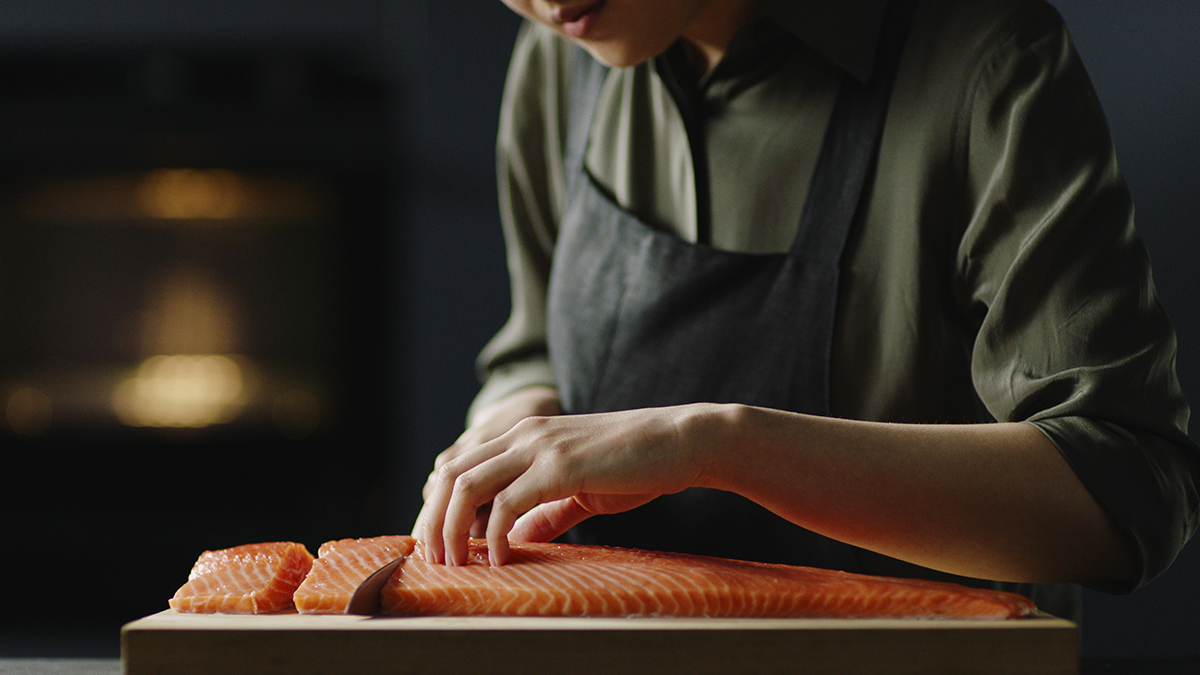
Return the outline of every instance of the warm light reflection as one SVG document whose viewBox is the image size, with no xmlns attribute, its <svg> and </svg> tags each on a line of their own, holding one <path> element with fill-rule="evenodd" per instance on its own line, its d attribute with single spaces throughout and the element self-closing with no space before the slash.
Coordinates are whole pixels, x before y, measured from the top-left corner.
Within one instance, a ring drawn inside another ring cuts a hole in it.
<svg viewBox="0 0 1200 675">
<path fill-rule="evenodd" d="M 13 392 L 8 398 L 5 408 L 5 417 L 9 427 L 16 433 L 23 436 L 32 437 L 37 436 L 47 429 L 53 416 L 53 406 L 48 396 L 40 390 L 28 387 L 23 387 Z"/>
<path fill-rule="evenodd" d="M 212 354 L 155 355 L 142 363 L 133 377 L 118 384 L 112 396 L 112 408 L 123 424 L 141 427 L 203 427 L 231 421 L 239 414 L 245 403 L 246 384 L 243 369 L 234 357 Z"/>
<path fill-rule="evenodd" d="M 146 285 L 146 296 L 135 322 L 137 345 L 141 355 L 168 354 L 208 354 L 235 353 L 243 350 L 242 331 L 243 321 L 236 293 L 215 269 L 193 264 L 181 264 L 154 275 Z"/>
<path fill-rule="evenodd" d="M 226 170 L 170 169 L 160 169 L 147 174 L 139 183 L 137 189 L 137 201 L 144 213 L 149 217 L 171 219 L 228 219 L 242 216 L 246 197 L 246 189 L 238 175 Z"/>
<path fill-rule="evenodd" d="M 326 222 L 336 209 L 330 185 L 321 180 L 308 177 L 257 175 L 216 168 L 207 169 L 175 167 L 141 172 L 31 180 L 19 202 L 18 213 L 33 222 L 62 225 L 103 224 L 119 221 L 124 225 L 168 225 L 176 227 L 223 225 L 247 226 L 317 224 Z"/>
</svg>

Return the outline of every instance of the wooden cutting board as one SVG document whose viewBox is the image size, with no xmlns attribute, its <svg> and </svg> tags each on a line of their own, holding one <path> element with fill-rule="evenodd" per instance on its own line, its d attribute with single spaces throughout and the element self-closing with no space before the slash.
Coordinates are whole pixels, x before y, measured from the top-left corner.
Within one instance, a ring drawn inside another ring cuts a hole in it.
<svg viewBox="0 0 1200 675">
<path fill-rule="evenodd" d="M 1079 636 L 1074 623 L 1050 617 L 1008 621 L 811 619 L 630 619 L 470 617 L 403 618 L 289 614 L 249 616 L 182 614 L 169 610 L 127 624 L 122 630 L 122 658 L 125 674 L 319 675 L 438 673 L 549 675 L 637 674 L 800 673 L 874 675 L 916 674 L 1077 675 Z"/>
</svg>

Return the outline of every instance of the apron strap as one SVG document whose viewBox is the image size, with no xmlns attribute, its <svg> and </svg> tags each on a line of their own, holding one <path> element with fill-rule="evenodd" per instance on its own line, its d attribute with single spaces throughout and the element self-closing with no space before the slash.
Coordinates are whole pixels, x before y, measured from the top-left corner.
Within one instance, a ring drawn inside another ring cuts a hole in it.
<svg viewBox="0 0 1200 675">
<path fill-rule="evenodd" d="M 575 66 L 574 76 L 570 82 L 567 148 L 563 166 L 566 174 L 566 184 L 569 196 L 575 194 L 578 182 L 586 175 L 584 159 L 594 120 L 596 107 L 609 68 L 595 59 L 585 49 L 577 47 L 574 54 Z"/>
<path fill-rule="evenodd" d="M 822 251 L 831 253 L 837 261 L 862 198 L 867 178 L 873 171 L 897 69 L 918 0 L 892 0 L 887 7 L 871 80 L 864 84 L 848 74 L 843 75 L 838 95 L 814 173 L 796 237 L 792 246 L 793 252 Z"/>
</svg>

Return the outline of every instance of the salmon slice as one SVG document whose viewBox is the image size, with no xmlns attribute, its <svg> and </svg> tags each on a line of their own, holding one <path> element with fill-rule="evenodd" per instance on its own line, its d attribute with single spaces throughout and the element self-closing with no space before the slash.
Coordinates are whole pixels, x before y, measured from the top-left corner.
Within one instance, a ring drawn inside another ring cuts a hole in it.
<svg viewBox="0 0 1200 675">
<path fill-rule="evenodd" d="M 215 551 L 204 551 L 191 570 L 188 580 L 169 601 L 169 606 L 177 611 L 204 613 L 243 613 L 256 614 L 282 611 L 292 607 L 292 595 L 311 569 L 313 557 L 303 544 L 289 542 L 272 542 L 246 545 Z"/>
<path fill-rule="evenodd" d="M 416 541 L 408 536 L 383 536 L 370 538 L 330 541 L 321 545 L 311 571 L 292 597 L 299 613 L 344 613 L 352 595 L 357 587 L 373 572 L 394 559 L 411 553 Z"/>
<path fill-rule="evenodd" d="M 923 618 L 1007 619 L 1035 615 L 1037 607 L 1023 596 L 996 591 L 974 589 L 947 583 L 860 575 L 819 569 L 595 546 L 513 543 L 509 562 L 499 568 L 489 566 L 486 540 L 471 540 L 468 565 L 453 567 L 426 562 L 420 544 L 392 576 L 381 595 L 384 614 L 396 615 L 615 616 Z"/>
</svg>

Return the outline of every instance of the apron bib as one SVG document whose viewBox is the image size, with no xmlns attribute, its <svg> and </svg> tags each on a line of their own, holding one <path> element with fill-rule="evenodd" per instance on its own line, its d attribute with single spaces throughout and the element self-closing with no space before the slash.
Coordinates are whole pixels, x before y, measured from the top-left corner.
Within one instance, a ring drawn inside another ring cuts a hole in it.
<svg viewBox="0 0 1200 675">
<path fill-rule="evenodd" d="M 589 177 L 584 162 L 593 113 L 607 69 L 581 50 L 572 94 L 566 165 L 569 201 L 562 218 L 551 271 L 548 302 L 548 348 L 564 410 L 568 415 L 703 402 L 733 402 L 818 415 L 829 415 L 829 366 L 842 252 L 876 154 L 897 63 L 913 8 L 891 5 L 873 79 L 866 85 L 844 75 L 797 233 L 789 252 L 777 254 L 743 254 L 688 242 L 646 224 L 614 203 Z M 625 513 L 594 517 L 571 529 L 569 541 L 613 545 L 851 570 L 855 568 L 853 548 L 810 532 L 733 493 L 694 487 Z"/>
</svg>

